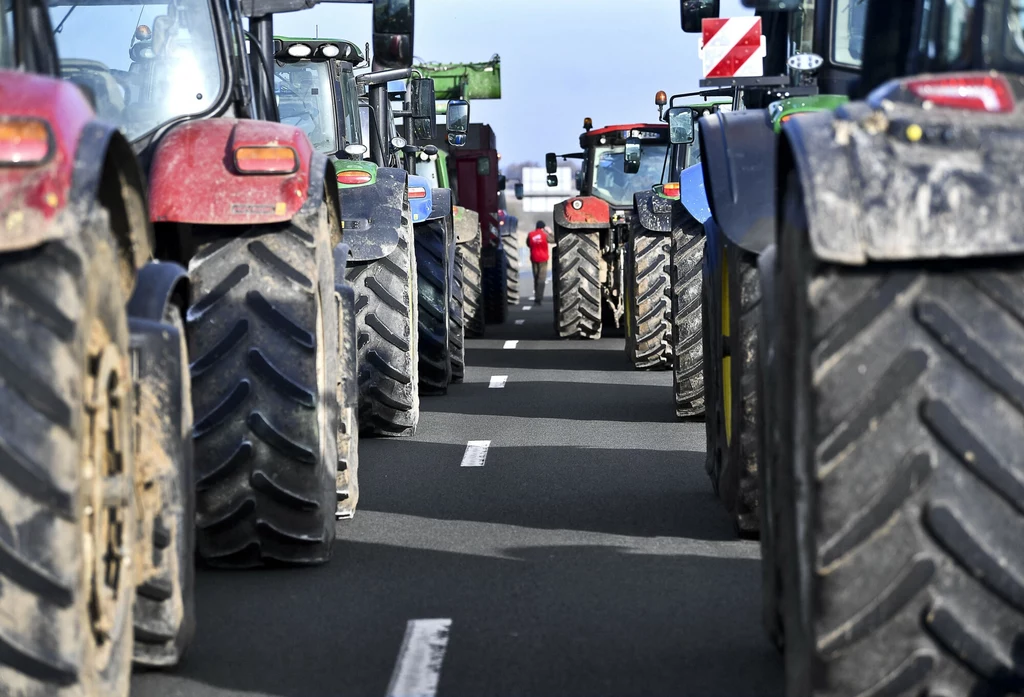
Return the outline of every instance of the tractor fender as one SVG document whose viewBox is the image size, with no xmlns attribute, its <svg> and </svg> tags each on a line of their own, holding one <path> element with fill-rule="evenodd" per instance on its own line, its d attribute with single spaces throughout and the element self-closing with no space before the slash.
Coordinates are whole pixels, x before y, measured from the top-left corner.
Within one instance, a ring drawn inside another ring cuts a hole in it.
<svg viewBox="0 0 1024 697">
<path fill-rule="evenodd" d="M 1020 139 L 1021 123 L 1018 115 L 981 114 L 942 109 L 926 110 L 888 101 L 885 108 L 878 104 L 855 102 L 831 112 L 802 115 L 783 123 L 779 177 L 787 177 L 789 168 L 795 168 L 802 186 L 812 252 L 823 261 L 855 265 L 874 260 L 902 260 L 928 258 L 960 258 L 1024 253 L 1024 230 L 1020 226 L 1024 208 L 1019 189 L 1024 178 L 1024 139 Z M 919 137 L 912 141 L 907 135 L 912 125 Z M 875 95 L 891 88 L 883 85 Z"/>
<path fill-rule="evenodd" d="M 150 170 L 150 206 L 153 221 L 221 225 L 253 225 L 289 221 L 303 208 L 309 195 L 314 162 L 319 159 L 306 134 L 299 128 L 283 124 L 247 119 L 204 119 L 185 123 L 170 130 L 159 142 L 154 153 Z M 234 167 L 234 151 L 243 146 L 287 146 L 296 153 L 297 169 L 291 174 L 239 174 Z"/>
<path fill-rule="evenodd" d="M 362 186 L 338 189 L 343 225 L 343 240 L 350 248 L 350 261 L 371 261 L 388 256 L 398 245 L 403 225 L 403 207 L 407 197 L 408 174 L 405 170 L 398 168 L 379 167 L 375 183 Z"/>
<path fill-rule="evenodd" d="M 610 227 L 610 205 L 602 199 L 592 196 L 578 196 L 556 204 L 553 211 L 554 224 L 565 229 L 602 229 Z M 578 209 L 574 207 L 575 202 L 581 206 Z"/>
<path fill-rule="evenodd" d="M 428 221 L 441 219 L 442 220 L 452 215 L 452 209 L 451 190 L 446 188 L 434 188 L 432 191 L 432 208 L 427 218 Z"/>
<path fill-rule="evenodd" d="M 480 237 L 480 225 L 479 214 L 476 212 L 461 206 L 454 206 L 453 213 L 456 241 L 458 243 L 468 243 Z"/>
<path fill-rule="evenodd" d="M 703 224 L 711 217 L 711 211 L 706 192 L 702 166 L 698 163 L 683 170 L 680 174 L 680 204 L 687 215 L 698 223 Z"/>
<path fill-rule="evenodd" d="M 634 214 L 643 228 L 648 231 L 655 232 L 670 233 L 672 229 L 673 205 L 676 201 L 660 196 L 653 190 L 645 190 L 634 193 Z"/>
<path fill-rule="evenodd" d="M 182 307 L 187 307 L 190 300 L 190 289 L 187 269 L 173 262 L 151 261 L 140 269 L 134 289 L 127 305 L 128 317 L 154 322 L 163 322 L 167 305 L 177 299 Z"/>
<path fill-rule="evenodd" d="M 734 244 L 747 251 L 758 254 L 775 240 L 775 184 L 777 137 L 763 109 L 732 112 L 717 112 L 701 118 L 699 133 L 702 154 L 701 164 L 711 211 L 722 233 Z"/>
<path fill-rule="evenodd" d="M 425 196 L 422 198 L 410 198 L 410 208 L 414 223 L 421 223 L 429 220 L 433 207 L 433 196 L 434 192 L 426 178 L 416 175 L 408 174 L 408 187 L 419 187 L 425 189 Z"/>
</svg>

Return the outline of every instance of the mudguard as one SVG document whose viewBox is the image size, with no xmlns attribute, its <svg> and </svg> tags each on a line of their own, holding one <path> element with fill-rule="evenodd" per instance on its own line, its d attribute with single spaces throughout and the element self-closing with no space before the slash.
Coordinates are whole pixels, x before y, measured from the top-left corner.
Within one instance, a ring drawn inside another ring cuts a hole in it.
<svg viewBox="0 0 1024 697">
<path fill-rule="evenodd" d="M 634 193 L 634 213 L 637 217 L 641 226 L 647 231 L 654 232 L 670 233 L 672 229 L 673 207 L 679 205 L 677 201 L 660 196 L 654 190 L 646 190 Z"/>
<path fill-rule="evenodd" d="M 591 196 L 579 196 L 556 204 L 553 211 L 555 225 L 565 229 L 602 229 L 610 227 L 610 207 L 608 203 L 599 198 Z M 578 209 L 573 207 L 573 202 L 579 202 L 582 206 Z"/>
<path fill-rule="evenodd" d="M 780 177 L 787 177 L 790 166 L 796 169 L 803 192 L 812 249 L 820 260 L 857 266 L 873 260 L 903 260 L 919 258 L 957 258 L 1024 253 L 1024 201 L 1020 194 L 1024 173 L 1024 116 L 1019 109 L 1014 114 L 992 114 L 938 108 L 927 110 L 889 98 L 899 86 L 891 82 L 870 95 L 867 102 L 855 102 L 831 112 L 804 115 L 784 122 L 780 150 Z M 911 141 L 908 132 L 920 137 Z"/>
<path fill-rule="evenodd" d="M 377 171 L 377 178 L 374 184 L 359 187 L 339 188 L 338 193 L 342 213 L 344 243 L 350 246 L 350 261 L 370 261 L 388 256 L 398 245 L 403 224 L 402 219 L 403 205 L 407 195 L 408 174 L 404 169 L 380 167 Z"/>
<path fill-rule="evenodd" d="M 190 300 L 190 289 L 187 269 L 178 264 L 171 262 L 149 262 L 139 271 L 135 287 L 127 305 L 128 317 L 155 322 L 163 322 L 165 310 L 168 304 L 177 298 L 181 307 L 188 307 Z"/>
<path fill-rule="evenodd" d="M 775 185 L 777 137 L 765 110 L 720 111 L 701 118 L 699 133 L 702 154 L 701 163 L 712 213 L 721 231 L 731 243 L 757 255 L 775 239 L 776 189 Z"/>
<path fill-rule="evenodd" d="M 480 227 L 479 214 L 462 206 L 456 206 L 453 208 L 454 216 L 454 224 L 457 243 L 468 243 L 480 237 Z"/>
<path fill-rule="evenodd" d="M 150 206 L 153 221 L 210 224 L 253 225 L 289 221 L 303 208 L 311 189 L 311 172 L 326 168 L 326 157 L 314 151 L 306 134 L 297 127 L 276 123 L 244 119 L 205 119 L 181 124 L 161 139 L 154 153 L 150 173 Z M 298 166 L 294 173 L 277 175 L 243 175 L 235 172 L 232 153 L 240 146 L 290 146 L 297 154 Z"/>
<path fill-rule="evenodd" d="M 444 188 L 434 188 L 432 191 L 432 208 L 426 220 L 435 220 L 447 218 L 452 215 L 452 193 L 450 189 Z"/>
<path fill-rule="evenodd" d="M 420 187 L 424 189 L 426 194 L 425 197 L 416 199 L 410 198 L 410 207 L 414 223 L 422 223 L 427 221 L 430 217 L 431 212 L 433 208 L 433 196 L 434 192 L 431 187 L 429 182 L 426 178 L 416 175 L 408 174 L 408 187 Z"/>
<path fill-rule="evenodd" d="M 680 175 L 680 203 L 687 213 L 698 222 L 704 224 L 711 216 L 711 210 L 706 191 L 702 165 L 698 163 L 683 170 Z"/>
</svg>

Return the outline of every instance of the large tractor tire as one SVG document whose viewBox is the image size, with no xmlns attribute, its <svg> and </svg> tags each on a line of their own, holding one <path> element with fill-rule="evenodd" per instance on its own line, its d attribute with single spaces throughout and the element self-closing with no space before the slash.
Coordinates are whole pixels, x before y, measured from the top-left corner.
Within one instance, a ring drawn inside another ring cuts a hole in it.
<svg viewBox="0 0 1024 697">
<path fill-rule="evenodd" d="M 461 243 L 457 245 L 457 259 L 463 273 L 463 318 L 466 338 L 483 338 L 485 331 L 485 323 L 483 299 L 483 277 L 481 263 L 481 243 L 479 236 L 468 243 Z"/>
<path fill-rule="evenodd" d="M 507 319 L 508 305 L 506 294 L 507 260 L 504 248 L 499 244 L 498 245 L 484 249 L 482 253 L 482 259 L 484 288 L 485 320 L 487 324 L 504 324 Z"/>
<path fill-rule="evenodd" d="M 1020 694 L 1024 687 L 1024 459 L 1024 380 L 1019 353 L 1024 339 L 1024 260 L 993 258 L 839 267 L 817 261 L 811 252 L 800 182 L 794 171 L 785 181 L 778 263 L 779 307 L 785 307 L 778 334 L 779 384 L 785 391 L 778 494 L 787 557 L 782 560 L 787 684 L 789 694 L 833 696 L 871 694 Z"/>
<path fill-rule="evenodd" d="M 506 288 L 507 304 L 516 306 L 520 301 L 520 260 L 518 240 L 518 232 L 502 236 L 502 242 L 507 262 L 506 271 Z"/>
<path fill-rule="evenodd" d="M 449 340 L 452 374 L 451 383 L 463 383 L 465 375 L 465 331 L 464 308 L 464 280 L 463 261 L 457 248 L 456 255 L 456 261 L 453 272 L 452 292 L 450 296 L 449 317 Z"/>
<path fill-rule="evenodd" d="M 403 226 L 398 245 L 387 257 L 371 261 L 350 263 L 346 279 L 355 287 L 358 335 L 359 369 L 360 429 L 371 434 L 389 436 L 410 436 L 415 433 L 419 418 L 418 307 L 418 283 L 411 215 L 406 201 L 402 216 Z"/>
<path fill-rule="evenodd" d="M 179 664 L 195 632 L 194 578 L 195 574 L 195 484 L 192 432 L 193 428 L 193 410 L 186 330 L 181 308 L 170 301 L 165 308 L 163 323 L 175 328 L 179 338 L 178 363 L 181 413 L 176 432 L 166 433 L 168 418 L 163 412 L 170 403 L 165 396 L 166 384 L 152 384 L 149 379 L 139 383 L 139 460 L 137 469 L 156 476 L 156 481 L 146 483 L 144 497 L 152 491 L 158 497 L 152 506 L 154 515 L 151 526 L 152 561 L 154 573 L 138 587 L 134 619 L 134 661 L 140 665 L 166 667 Z M 159 442 L 165 439 L 175 439 L 183 456 L 182 461 L 154 462 L 150 459 L 169 451 Z"/>
<path fill-rule="evenodd" d="M 673 388 L 676 416 L 680 418 L 690 418 L 702 415 L 705 410 L 701 302 L 701 263 L 703 255 L 703 240 L 702 227 L 695 223 L 693 227 L 682 227 L 673 229 L 671 243 L 671 309 Z"/>
<path fill-rule="evenodd" d="M 596 231 L 583 231 L 569 230 L 556 226 L 555 270 L 554 283 L 556 329 L 559 337 L 577 339 L 600 339 L 602 326 L 602 289 L 600 281 L 600 234 Z"/>
<path fill-rule="evenodd" d="M 420 395 L 446 395 L 452 376 L 452 363 L 449 340 L 450 303 L 449 264 L 446 228 L 441 220 L 421 224 L 415 228 L 415 247 L 418 295 L 419 381 Z"/>
<path fill-rule="evenodd" d="M 358 381 L 358 350 L 357 346 L 358 332 L 356 322 L 356 296 L 354 288 L 348 282 L 340 282 L 336 281 L 335 291 L 338 299 L 339 311 L 339 338 L 340 362 L 339 403 L 341 411 L 338 445 L 338 470 L 336 480 L 337 508 L 336 519 L 351 519 L 355 514 L 359 497 L 358 470 L 359 426 L 358 415 L 359 402 Z"/>
<path fill-rule="evenodd" d="M 670 235 L 645 230 L 639 223 L 637 215 L 631 219 L 625 267 L 626 319 L 626 348 L 631 362 L 637 370 L 665 370 L 671 367 L 672 350 L 671 335 L 672 318 L 671 314 Z"/>
<path fill-rule="evenodd" d="M 726 405 L 722 374 L 724 359 L 721 300 L 722 276 L 722 264 L 712 264 L 712 238 L 705 238 L 701 266 L 701 295 L 700 308 L 702 319 L 702 352 L 704 357 L 702 367 L 705 401 L 706 456 L 705 469 L 717 494 L 724 453 L 727 448 L 727 436 L 725 430 L 725 417 Z"/>
<path fill-rule="evenodd" d="M 106 212 L 96 212 L 81 235 L 73 233 L 30 250 L 0 255 L 0 431 L 0 692 L 11 695 L 57 695 L 61 697 L 128 696 L 131 670 L 135 592 L 132 562 L 138 553 L 135 463 L 131 437 L 133 406 L 125 297 L 115 272 L 118 266 Z"/>
<path fill-rule="evenodd" d="M 194 432 L 197 473 L 197 553 L 211 566 L 241 568 L 271 563 L 316 564 L 329 560 L 335 536 L 339 363 L 337 306 L 334 293 L 333 259 L 327 224 L 320 225 L 314 236 L 289 223 L 253 227 L 237 237 L 202 240 L 189 266 L 193 301 L 188 313 L 189 347 L 192 358 L 192 390 L 196 419 Z"/>
</svg>

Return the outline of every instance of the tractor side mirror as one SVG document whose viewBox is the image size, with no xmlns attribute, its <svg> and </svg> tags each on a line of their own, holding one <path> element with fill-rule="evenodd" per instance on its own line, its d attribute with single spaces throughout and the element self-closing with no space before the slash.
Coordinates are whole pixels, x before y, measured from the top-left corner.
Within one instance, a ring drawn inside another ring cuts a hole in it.
<svg viewBox="0 0 1024 697">
<path fill-rule="evenodd" d="M 521 183 L 516 183 L 514 186 L 515 198 L 518 200 L 524 200 L 524 185 Z"/>
<path fill-rule="evenodd" d="M 671 110 L 669 114 L 669 128 L 670 142 L 673 144 L 689 144 L 693 142 L 694 138 L 694 114 L 692 110 L 687 108 Z"/>
<path fill-rule="evenodd" d="M 631 137 L 626 139 L 624 153 L 624 171 L 628 174 L 634 174 L 639 172 L 641 160 L 642 148 L 641 142 L 639 138 Z"/>
<path fill-rule="evenodd" d="M 499 175 L 498 180 L 498 191 L 502 191 L 506 190 L 507 186 L 507 179 L 506 175 Z"/>
<path fill-rule="evenodd" d="M 557 170 L 557 157 L 555 153 L 547 153 L 545 157 L 546 170 L 548 174 L 554 174 Z"/>
<path fill-rule="evenodd" d="M 414 0 L 373 0 L 373 70 L 411 67 L 413 62 L 414 28 Z"/>
<path fill-rule="evenodd" d="M 557 175 L 553 174 L 548 174 L 546 182 L 548 187 L 554 187 L 558 186 L 558 179 Z"/>
<path fill-rule="evenodd" d="M 436 132 L 436 106 L 434 81 L 429 78 L 424 79 L 412 79 L 411 84 L 411 105 L 413 133 L 417 140 L 431 140 L 435 138 Z"/>
<path fill-rule="evenodd" d="M 468 133 L 470 114 L 470 107 L 468 101 L 458 99 L 448 101 L 446 113 L 446 129 L 449 134 L 459 134 L 464 135 Z"/>
<path fill-rule="evenodd" d="M 741 4 L 745 7 L 755 9 L 758 11 L 773 11 L 786 12 L 798 10 L 801 6 L 801 0 L 741 0 Z"/>
<path fill-rule="evenodd" d="M 702 19 L 719 18 L 719 0 L 681 0 L 681 21 L 683 31 L 687 33 L 702 33 Z M 754 1 L 765 2 L 769 0 L 744 0 L 744 4 Z"/>
<path fill-rule="evenodd" d="M 468 139 L 465 134 L 448 133 L 447 139 L 449 144 L 454 147 L 464 147 L 466 144 Z"/>
</svg>

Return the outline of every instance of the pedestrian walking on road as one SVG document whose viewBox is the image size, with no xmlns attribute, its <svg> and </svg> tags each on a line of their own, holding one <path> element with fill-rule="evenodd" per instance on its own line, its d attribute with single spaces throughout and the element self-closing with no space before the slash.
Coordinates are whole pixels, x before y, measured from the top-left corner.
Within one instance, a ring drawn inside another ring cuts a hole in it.
<svg viewBox="0 0 1024 697">
<path fill-rule="evenodd" d="M 527 241 L 530 252 L 534 281 L 535 294 L 534 301 L 537 306 L 541 305 L 545 289 L 550 255 L 549 244 L 554 242 L 550 232 L 546 228 L 544 221 L 538 221 L 535 229 L 528 234 Z"/>
</svg>

